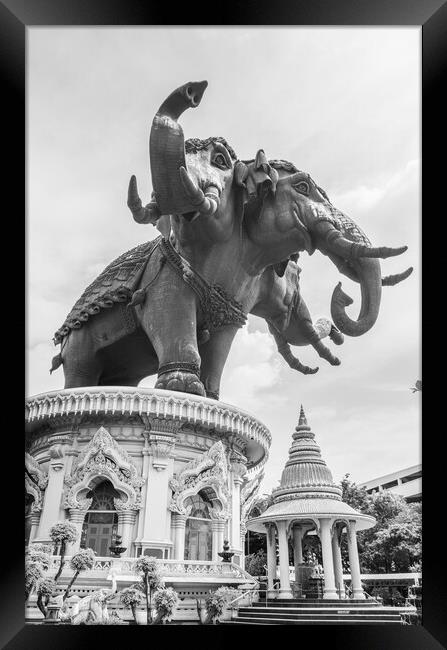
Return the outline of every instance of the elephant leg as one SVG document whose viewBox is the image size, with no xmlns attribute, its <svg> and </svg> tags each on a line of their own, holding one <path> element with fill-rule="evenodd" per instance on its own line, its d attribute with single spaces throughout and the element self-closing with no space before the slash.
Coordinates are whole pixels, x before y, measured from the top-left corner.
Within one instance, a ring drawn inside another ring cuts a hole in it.
<svg viewBox="0 0 447 650">
<path fill-rule="evenodd" d="M 323 337 L 330 336 L 331 326 L 332 325 L 328 319 L 319 319 L 314 326 L 310 318 L 302 321 L 302 329 L 305 334 L 308 341 L 317 352 L 319 356 L 327 361 L 332 365 L 340 365 L 341 362 L 321 340 Z"/>
<path fill-rule="evenodd" d="M 159 276 L 157 284 L 147 290 L 146 302 L 140 307 L 136 309 L 141 325 L 152 343 L 158 358 L 158 378 L 154 388 L 186 392 L 205 396 L 205 389 L 199 378 L 201 360 L 198 352 L 197 335 L 197 312 L 196 295 L 193 291 L 174 270 L 166 264 Z"/>
<path fill-rule="evenodd" d="M 200 352 L 202 361 L 201 370 L 201 379 L 205 387 L 207 397 L 215 399 L 219 399 L 219 395 L 221 376 L 233 341 L 238 329 L 236 326 L 227 326 L 212 333 L 209 340 L 200 347 Z"/>
<path fill-rule="evenodd" d="M 61 353 L 65 381 L 64 386 L 65 389 L 87 386 L 94 386 L 98 385 L 100 375 L 102 371 L 102 365 L 96 354 L 91 341 L 86 330 L 81 329 L 70 333 L 69 337 Z"/>
</svg>

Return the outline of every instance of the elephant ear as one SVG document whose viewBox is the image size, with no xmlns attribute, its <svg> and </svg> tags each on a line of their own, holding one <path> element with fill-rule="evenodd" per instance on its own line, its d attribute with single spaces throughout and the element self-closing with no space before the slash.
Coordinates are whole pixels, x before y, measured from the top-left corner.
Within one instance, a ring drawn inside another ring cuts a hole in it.
<svg viewBox="0 0 447 650">
<path fill-rule="evenodd" d="M 279 277 L 283 277 L 285 273 L 289 260 L 288 258 L 287 260 L 279 262 L 279 263 L 273 265 L 274 270 Z"/>
</svg>

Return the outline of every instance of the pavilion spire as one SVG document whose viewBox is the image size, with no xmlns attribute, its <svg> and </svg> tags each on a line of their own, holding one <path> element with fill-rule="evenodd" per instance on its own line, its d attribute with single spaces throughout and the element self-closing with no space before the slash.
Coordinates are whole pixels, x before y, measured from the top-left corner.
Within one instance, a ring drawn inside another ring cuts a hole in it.
<svg viewBox="0 0 447 650">
<path fill-rule="evenodd" d="M 301 404 L 299 419 L 299 425 L 306 425 L 308 424 L 307 421 L 304 411 L 303 405 Z"/>
</svg>

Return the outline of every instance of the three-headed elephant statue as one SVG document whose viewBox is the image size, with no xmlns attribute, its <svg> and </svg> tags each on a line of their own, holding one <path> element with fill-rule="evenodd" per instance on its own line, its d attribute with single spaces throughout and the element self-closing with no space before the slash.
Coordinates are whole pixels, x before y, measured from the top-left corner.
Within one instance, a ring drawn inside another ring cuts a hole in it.
<svg viewBox="0 0 447 650">
<path fill-rule="evenodd" d="M 248 312 L 261 313 L 261 303 L 267 305 L 263 313 L 283 355 L 290 362 L 287 345 L 310 344 L 331 363 L 338 363 L 320 340 L 329 334 L 337 344 L 342 333 L 357 337 L 370 329 L 378 317 L 382 284 L 396 284 L 412 271 L 382 279 L 379 259 L 402 253 L 406 248 L 373 247 L 358 226 L 333 206 L 324 191 L 306 174 L 287 161 L 268 160 L 261 149 L 252 160 L 239 161 L 232 147 L 221 137 L 185 140 L 178 119 L 187 108 L 200 104 L 207 82 L 191 82 L 174 91 L 163 103 L 154 117 L 150 137 L 150 154 L 153 190 L 151 202 L 143 208 L 134 175 L 129 184 L 128 205 L 136 222 L 156 224 L 163 235 L 132 250 L 111 263 L 78 300 L 54 339 L 62 351 L 53 359 L 53 369 L 63 364 L 66 388 L 91 385 L 136 385 L 143 377 L 158 372 L 156 387 L 217 397 L 222 373 L 235 333 L 245 324 Z M 344 309 L 352 300 L 337 286 L 333 293 L 331 308 L 333 323 L 312 325 L 305 303 L 295 298 L 295 310 L 289 303 L 281 321 L 269 311 L 292 281 L 294 261 L 302 250 L 312 255 L 316 249 L 328 256 L 342 273 L 361 283 L 362 303 L 358 320 L 350 320 Z"/>
</svg>

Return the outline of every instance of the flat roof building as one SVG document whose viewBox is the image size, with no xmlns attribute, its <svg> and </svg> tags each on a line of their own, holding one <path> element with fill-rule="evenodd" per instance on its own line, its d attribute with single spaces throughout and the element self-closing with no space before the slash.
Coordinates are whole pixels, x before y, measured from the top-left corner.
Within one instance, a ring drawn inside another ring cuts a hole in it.
<svg viewBox="0 0 447 650">
<path fill-rule="evenodd" d="M 385 490 L 389 490 L 404 497 L 408 503 L 419 502 L 422 498 L 422 464 L 417 464 L 389 474 L 384 475 L 374 479 L 361 483 L 359 487 L 365 487 L 369 494 L 373 494 Z"/>
</svg>

